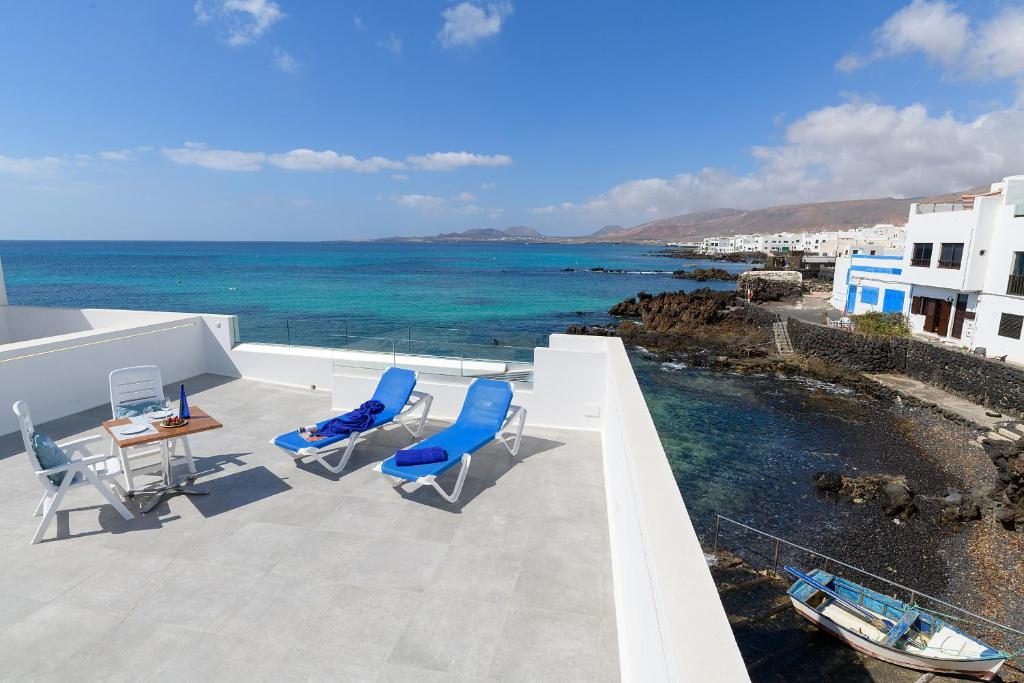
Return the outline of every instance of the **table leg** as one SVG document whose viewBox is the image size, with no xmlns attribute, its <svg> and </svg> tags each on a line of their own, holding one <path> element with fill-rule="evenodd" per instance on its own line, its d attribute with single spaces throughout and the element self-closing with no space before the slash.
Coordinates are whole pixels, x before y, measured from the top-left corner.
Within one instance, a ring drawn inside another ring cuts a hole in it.
<svg viewBox="0 0 1024 683">
<path fill-rule="evenodd" d="M 190 486 L 195 477 L 195 473 L 190 471 L 184 478 L 177 481 L 171 481 L 171 451 L 168 439 L 160 441 L 162 462 L 163 485 L 153 491 L 153 494 L 141 511 L 144 516 L 153 509 L 165 498 L 171 495 L 181 493 L 189 495 L 207 495 L 209 491 Z"/>
</svg>

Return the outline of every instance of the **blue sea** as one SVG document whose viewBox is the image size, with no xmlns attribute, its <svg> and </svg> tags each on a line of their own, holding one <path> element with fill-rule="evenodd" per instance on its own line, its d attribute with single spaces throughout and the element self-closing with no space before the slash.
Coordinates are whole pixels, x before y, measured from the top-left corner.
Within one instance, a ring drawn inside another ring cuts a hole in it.
<svg viewBox="0 0 1024 683">
<path fill-rule="evenodd" d="M 445 244 L 402 243 L 42 242 L 0 242 L 0 258 L 4 264 L 11 303 L 26 305 L 56 305 L 238 314 L 241 338 L 246 341 L 286 342 L 330 345 L 335 335 L 344 331 L 357 336 L 387 336 L 399 331 L 405 336 L 411 324 L 413 337 L 429 339 L 442 333 L 465 342 L 531 345 L 575 322 L 605 322 L 608 307 L 642 289 L 653 292 L 694 288 L 695 282 L 671 279 L 671 270 L 708 264 L 654 256 L 652 246 L 497 243 Z M 601 268 L 628 271 L 623 273 L 588 272 L 586 268 Z M 709 286 L 730 289 L 732 283 L 716 282 Z"/>
<path fill-rule="evenodd" d="M 0 242 L 0 250 L 11 304 L 140 309 L 238 314 L 242 340 L 331 345 L 343 331 L 359 336 L 407 335 L 429 339 L 444 335 L 457 341 L 531 346 L 569 325 L 609 322 L 608 307 L 643 290 L 653 293 L 706 286 L 725 289 L 735 286 L 729 282 L 698 283 L 672 279 L 671 270 L 710 265 L 656 256 L 652 247 L 634 245 L 326 243 Z M 813 383 L 715 373 L 662 362 L 638 349 L 630 356 L 694 523 L 704 535 L 711 533 L 716 511 L 829 549 L 829 535 L 844 527 L 849 510 L 815 496 L 811 477 L 816 470 L 864 468 L 879 460 L 898 466 L 900 458 L 918 458 L 915 444 L 838 388 Z M 588 268 L 625 270 L 621 273 L 589 272 Z M 743 265 L 713 264 L 739 270 Z"/>
</svg>

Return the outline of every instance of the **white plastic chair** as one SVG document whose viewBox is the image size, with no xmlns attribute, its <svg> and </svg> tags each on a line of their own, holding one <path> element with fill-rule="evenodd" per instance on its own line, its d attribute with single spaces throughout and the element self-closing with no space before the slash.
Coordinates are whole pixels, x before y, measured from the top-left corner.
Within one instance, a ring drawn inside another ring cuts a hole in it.
<svg viewBox="0 0 1024 683">
<path fill-rule="evenodd" d="M 146 365 L 113 370 L 109 376 L 111 408 L 113 417 L 117 418 L 118 407 L 145 401 L 162 402 L 165 397 L 162 378 L 159 367 L 154 365 Z M 119 448 L 115 441 L 111 438 L 111 452 L 118 454 L 129 496 L 136 492 L 132 475 L 160 469 L 162 465 L 160 448 L 149 444 L 133 447 Z M 190 444 L 187 437 L 178 437 L 169 441 L 168 446 L 173 457 L 177 442 L 181 442 L 189 473 L 195 475 L 196 469 L 193 460 Z M 132 461 L 149 458 L 156 456 L 157 460 L 132 468 Z"/>
<path fill-rule="evenodd" d="M 92 455 L 86 444 L 103 439 L 99 434 L 58 444 L 70 458 L 69 464 L 45 469 L 41 466 L 32 443 L 33 425 L 28 405 L 23 401 L 17 401 L 12 408 L 19 421 L 26 450 L 35 475 L 44 489 L 44 493 L 33 515 L 44 517 L 30 543 L 35 544 L 41 540 L 58 509 L 60 503 L 67 491 L 72 488 L 87 485 L 94 486 L 121 515 L 126 520 L 132 519 L 133 515 L 123 504 L 117 494 L 125 495 L 115 478 L 119 471 L 117 459 L 105 454 Z M 65 472 L 60 485 L 54 484 L 48 476 Z"/>
</svg>

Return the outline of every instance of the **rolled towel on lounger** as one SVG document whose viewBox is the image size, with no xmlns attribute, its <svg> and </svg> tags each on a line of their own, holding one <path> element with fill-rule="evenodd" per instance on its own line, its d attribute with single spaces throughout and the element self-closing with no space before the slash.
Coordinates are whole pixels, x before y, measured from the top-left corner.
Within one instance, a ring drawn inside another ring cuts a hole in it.
<svg viewBox="0 0 1024 683">
<path fill-rule="evenodd" d="M 335 435 L 342 436 L 354 432 L 362 432 L 372 427 L 375 421 L 375 416 L 384 410 L 385 406 L 382 402 L 375 400 L 370 400 L 363 403 L 356 409 L 339 417 L 329 420 L 317 429 L 316 433 L 320 435 Z"/>
<path fill-rule="evenodd" d="M 427 448 L 403 450 L 397 451 L 395 455 L 395 464 L 401 467 L 436 463 L 445 461 L 449 458 L 446 451 L 439 447 L 427 447 Z"/>
</svg>

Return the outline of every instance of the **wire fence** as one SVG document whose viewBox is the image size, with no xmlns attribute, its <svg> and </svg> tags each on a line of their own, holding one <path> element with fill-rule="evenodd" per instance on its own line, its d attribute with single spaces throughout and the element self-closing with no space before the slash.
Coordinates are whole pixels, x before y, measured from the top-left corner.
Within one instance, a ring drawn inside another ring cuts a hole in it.
<svg viewBox="0 0 1024 683">
<path fill-rule="evenodd" d="M 727 549 L 754 567 L 780 578 L 779 568 L 789 564 L 802 569 L 815 567 L 834 574 L 838 573 L 872 590 L 919 607 L 957 626 L 970 627 L 970 635 L 1015 653 L 1024 647 L 1024 630 L 1009 626 L 951 603 L 812 549 L 808 548 L 722 515 L 716 515 L 713 544 L 715 549 Z"/>
</svg>

